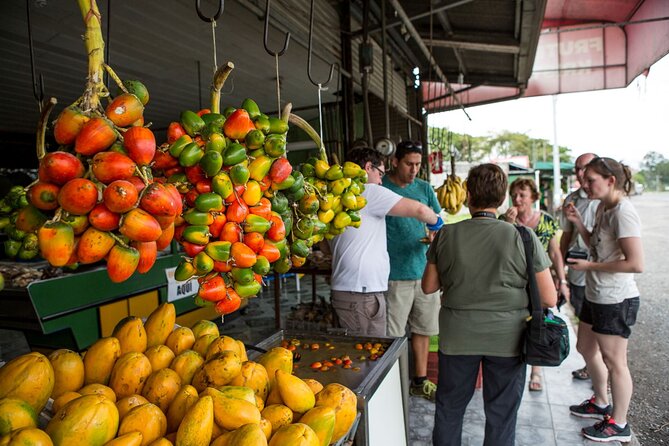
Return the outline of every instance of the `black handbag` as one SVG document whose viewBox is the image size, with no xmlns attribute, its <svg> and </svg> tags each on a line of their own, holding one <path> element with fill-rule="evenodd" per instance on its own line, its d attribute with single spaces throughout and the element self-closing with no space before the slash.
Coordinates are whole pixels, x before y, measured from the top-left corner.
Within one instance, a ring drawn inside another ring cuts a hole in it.
<svg viewBox="0 0 669 446">
<path fill-rule="evenodd" d="M 543 310 L 540 301 L 539 292 L 533 267 L 532 240 L 528 229 L 522 226 L 516 226 L 523 241 L 527 266 L 528 284 L 527 288 L 529 299 L 530 318 L 527 322 L 522 345 L 521 354 L 523 361 L 530 365 L 537 366 L 559 366 L 569 354 L 570 349 L 568 328 L 566 322 L 549 309 Z"/>
</svg>

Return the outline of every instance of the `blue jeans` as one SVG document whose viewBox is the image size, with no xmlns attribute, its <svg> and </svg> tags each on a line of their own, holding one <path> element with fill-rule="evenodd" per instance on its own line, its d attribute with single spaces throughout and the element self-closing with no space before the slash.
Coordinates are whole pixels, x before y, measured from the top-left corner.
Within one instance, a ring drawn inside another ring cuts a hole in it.
<svg viewBox="0 0 669 446">
<path fill-rule="evenodd" d="M 484 410 L 486 418 L 484 446 L 513 446 L 515 442 L 515 433 L 517 414 L 523 393 L 526 374 L 526 364 L 521 361 L 520 357 L 503 357 L 472 355 L 445 355 L 439 352 L 439 363 L 438 384 L 436 396 L 435 419 L 433 434 L 433 446 L 461 446 L 463 420 L 466 408 L 474 392 L 480 363 L 483 370 L 483 390 Z"/>
</svg>

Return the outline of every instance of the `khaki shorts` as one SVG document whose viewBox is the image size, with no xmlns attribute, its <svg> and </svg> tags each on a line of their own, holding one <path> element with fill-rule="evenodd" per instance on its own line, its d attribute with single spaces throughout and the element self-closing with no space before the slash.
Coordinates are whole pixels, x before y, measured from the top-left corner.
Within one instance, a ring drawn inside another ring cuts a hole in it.
<svg viewBox="0 0 669 446">
<path fill-rule="evenodd" d="M 331 296 L 331 304 L 337 315 L 340 327 L 348 329 L 348 334 L 355 334 L 371 336 L 385 336 L 387 328 L 386 311 L 386 300 L 383 292 L 367 293 L 340 291 L 333 290 Z"/>
<path fill-rule="evenodd" d="M 386 298 L 388 313 L 387 322 L 389 336 L 398 337 L 406 335 L 407 323 L 411 333 L 428 336 L 439 334 L 438 318 L 440 307 L 440 293 L 424 294 L 421 288 L 421 280 L 413 281 L 389 281 L 389 287 Z"/>
</svg>

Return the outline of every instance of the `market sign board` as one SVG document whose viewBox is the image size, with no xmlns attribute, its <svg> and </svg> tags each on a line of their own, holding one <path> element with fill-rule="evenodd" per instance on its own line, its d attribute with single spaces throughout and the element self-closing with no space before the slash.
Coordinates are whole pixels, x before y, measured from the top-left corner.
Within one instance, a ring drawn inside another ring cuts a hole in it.
<svg viewBox="0 0 669 446">
<path fill-rule="evenodd" d="M 174 274 L 176 267 L 165 269 L 167 281 L 167 301 L 170 302 L 176 301 L 184 298 L 191 297 L 197 293 L 199 289 L 199 284 L 196 277 L 193 278 L 186 281 L 178 281 L 174 278 Z"/>
</svg>

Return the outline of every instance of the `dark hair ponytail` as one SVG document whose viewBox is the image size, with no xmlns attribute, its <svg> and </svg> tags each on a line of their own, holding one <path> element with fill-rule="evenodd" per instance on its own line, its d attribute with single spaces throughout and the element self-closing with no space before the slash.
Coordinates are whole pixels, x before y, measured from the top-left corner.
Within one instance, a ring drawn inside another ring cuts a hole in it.
<svg viewBox="0 0 669 446">
<path fill-rule="evenodd" d="M 622 163 L 620 163 L 623 172 L 624 178 L 622 186 L 623 190 L 627 196 L 628 195 L 629 195 L 633 188 L 632 174 L 630 168 L 626 165 Z"/>
</svg>

